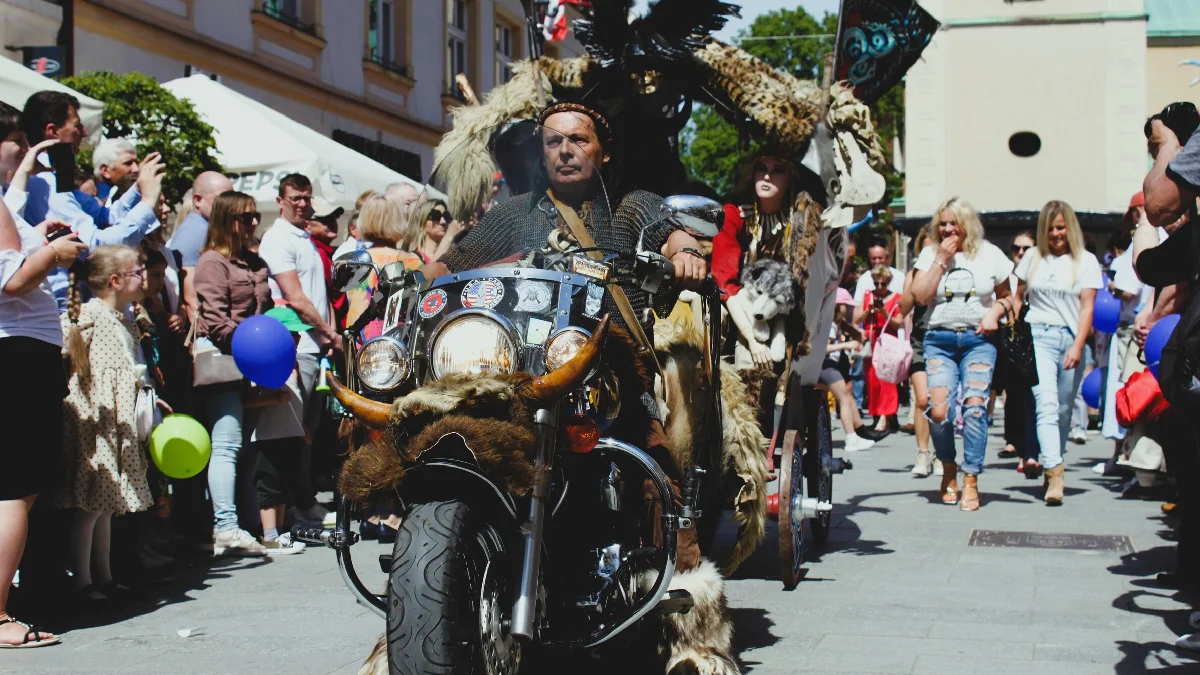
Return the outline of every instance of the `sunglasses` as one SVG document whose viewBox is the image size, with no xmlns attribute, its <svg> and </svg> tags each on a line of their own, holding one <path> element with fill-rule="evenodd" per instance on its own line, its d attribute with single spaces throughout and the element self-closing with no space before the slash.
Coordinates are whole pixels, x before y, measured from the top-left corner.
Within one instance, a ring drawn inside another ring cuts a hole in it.
<svg viewBox="0 0 1200 675">
<path fill-rule="evenodd" d="M 448 224 L 452 222 L 453 218 L 447 211 L 435 210 L 430 213 L 429 220 L 435 223 L 440 221 Z"/>
<path fill-rule="evenodd" d="M 1015 244 L 1010 246 L 1010 249 L 1013 254 L 1022 253 L 1022 254 L 1032 247 L 1027 245 L 1026 246 L 1016 245 Z"/>
<path fill-rule="evenodd" d="M 249 212 L 237 214 L 234 215 L 234 220 L 240 222 L 245 225 L 250 226 L 256 221 L 261 221 L 261 213 L 256 211 L 254 212 Z"/>
</svg>

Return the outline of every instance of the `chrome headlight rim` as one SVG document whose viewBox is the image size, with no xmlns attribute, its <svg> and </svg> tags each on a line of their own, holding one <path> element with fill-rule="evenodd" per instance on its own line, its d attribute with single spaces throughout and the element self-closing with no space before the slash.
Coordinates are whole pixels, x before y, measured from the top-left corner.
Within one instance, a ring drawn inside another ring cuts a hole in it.
<svg viewBox="0 0 1200 675">
<path fill-rule="evenodd" d="M 542 344 L 542 355 L 543 367 L 547 373 L 552 372 L 558 368 L 551 368 L 550 357 L 550 350 L 555 340 L 569 333 L 575 333 L 583 337 L 583 341 L 585 342 L 592 337 L 592 332 L 581 327 L 571 325 L 553 331 Z M 565 364 L 559 364 L 560 367 Z"/>
<path fill-rule="evenodd" d="M 439 340 L 447 329 L 451 327 L 461 319 L 473 317 L 481 317 L 496 322 L 509 340 L 510 360 L 514 367 L 511 374 L 522 370 L 523 365 L 521 360 L 523 340 L 514 323 L 502 314 L 490 309 L 473 307 L 459 309 L 449 313 L 433 330 L 426 343 L 424 356 L 428 365 L 428 377 L 435 381 L 440 380 L 442 376 L 437 371 L 434 358 L 434 353 Z"/>
<path fill-rule="evenodd" d="M 412 372 L 412 364 L 410 355 L 402 340 L 392 335 L 381 335 L 367 341 L 358 351 L 355 362 L 357 378 L 364 388 L 374 392 L 384 393 L 393 390 L 404 382 Z M 363 358 L 367 355 L 369 350 L 381 344 L 386 345 L 395 350 L 396 358 L 400 366 L 398 374 L 382 384 L 368 382 L 363 376 L 364 371 Z"/>
</svg>

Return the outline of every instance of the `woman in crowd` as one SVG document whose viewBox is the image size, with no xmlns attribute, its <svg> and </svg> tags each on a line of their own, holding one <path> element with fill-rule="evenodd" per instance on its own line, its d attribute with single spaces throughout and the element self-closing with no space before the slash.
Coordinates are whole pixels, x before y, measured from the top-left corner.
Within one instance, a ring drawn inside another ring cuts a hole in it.
<svg viewBox="0 0 1200 675">
<path fill-rule="evenodd" d="M 369 253 L 377 270 L 395 262 L 401 262 L 409 269 L 417 269 L 425 262 L 415 250 L 421 233 L 415 224 L 426 222 L 419 214 L 417 218 L 405 219 L 402 204 L 395 199 L 382 194 L 369 197 L 363 205 L 357 225 L 365 241 L 370 244 Z M 385 543 L 394 541 L 400 522 L 399 516 L 387 507 L 380 506 L 375 513 L 363 514 L 359 533 L 366 539 L 377 539 Z M 348 292 L 349 306 L 346 325 L 354 325 L 367 308 L 378 283 L 377 275 L 372 273 L 361 287 Z M 380 319 L 375 319 L 361 332 L 360 339 L 364 342 L 381 334 L 385 323 Z"/>
<path fill-rule="evenodd" d="M 196 267 L 195 287 L 198 303 L 196 340 L 207 339 L 224 354 L 230 354 L 233 334 L 238 325 L 247 318 L 267 311 L 272 305 L 267 266 L 259 256 L 249 250 L 249 241 L 260 220 L 255 200 L 244 193 L 229 191 L 221 194 L 215 199 L 211 210 L 207 240 Z M 202 401 L 212 440 L 212 453 L 208 469 L 208 483 L 214 511 L 213 545 L 215 554 L 263 556 L 267 551 L 251 534 L 239 527 L 235 498 L 238 483 L 236 472 L 238 459 L 243 446 L 243 381 L 207 387 L 196 397 Z"/>
<path fill-rule="evenodd" d="M 1036 248 L 1029 251 L 1017 267 L 1018 288 L 1016 306 L 1023 300 L 1030 304 L 1026 319 L 1033 332 L 1038 383 L 1033 389 L 1036 412 L 1036 426 L 1046 484 L 1045 503 L 1058 506 L 1063 500 L 1063 456 L 1071 421 L 1072 407 L 1083 377 L 1084 347 L 1090 333 L 1096 292 L 1104 283 L 1099 264 L 1094 255 L 1085 249 L 1082 232 L 1074 211 L 1068 204 L 1056 200 L 1045 204 L 1039 217 Z"/>
<path fill-rule="evenodd" d="M 1042 475 L 1034 420 L 1036 416 L 1032 391 L 1029 384 L 1019 372 L 1011 368 L 997 366 L 1005 371 L 999 388 L 1004 391 L 1004 437 L 1006 445 L 997 456 L 1001 458 L 1018 458 L 1017 470 L 1024 473 L 1028 479 L 1036 479 Z M 1036 245 L 1034 233 L 1026 231 L 1015 236 L 1010 247 L 1011 260 L 1018 267 L 1028 251 Z M 1015 274 L 1010 277 L 1010 287 L 1016 296 L 1019 282 Z M 1018 318 L 1018 313 L 1010 317 L 1002 317 L 1002 321 Z"/>
<path fill-rule="evenodd" d="M 464 230 L 463 225 L 452 217 L 444 201 L 432 199 L 421 204 L 416 210 L 417 215 L 416 222 L 422 223 L 420 242 L 416 252 L 424 263 L 435 261 L 445 253 Z"/>
<path fill-rule="evenodd" d="M 934 464 L 929 450 L 930 438 L 930 428 L 926 413 L 928 406 L 928 381 L 922 345 L 928 328 L 928 308 L 915 302 L 913 294 L 913 283 L 916 273 L 915 268 L 906 274 L 898 312 L 892 319 L 892 328 L 899 328 L 911 314 L 912 332 L 910 340 L 915 347 L 909 376 L 914 414 L 913 429 L 917 446 L 917 459 L 911 471 L 914 476 L 925 477 L 934 471 Z M 918 258 L 930 244 L 930 226 L 925 226 L 916 236 L 913 249 Z M 942 465 L 937 463 L 937 474 L 942 476 Z"/>
<path fill-rule="evenodd" d="M 85 247 L 72 235 L 47 244 L 46 234 L 65 225 L 48 221 L 32 228 L 19 214 L 25 203 L 24 180 L 33 164 L 25 161 L 28 148 L 17 128 L 17 111 L 0 109 L 0 176 L 17 173 L 0 207 L 0 357 L 11 385 L 0 389 L 0 421 L 9 436 L 0 474 L 0 648 L 40 647 L 60 642 L 58 636 L 37 630 L 7 614 L 9 592 L 26 544 L 29 510 L 39 495 L 55 488 L 62 479 L 62 434 L 41 431 L 62 428 L 64 395 L 68 391 L 61 358 L 63 339 L 57 306 L 47 276 L 58 267 L 69 267 Z M 10 213 L 9 197 L 19 207 Z"/>
<path fill-rule="evenodd" d="M 70 369 L 69 392 L 64 405 L 63 434 L 66 482 L 55 498 L 56 507 L 75 509 L 69 539 L 71 568 L 78 600 L 83 604 L 108 607 L 130 591 L 113 580 L 110 563 L 111 526 L 112 516 L 147 511 L 154 503 L 148 479 L 148 462 L 137 412 L 151 382 L 140 343 L 141 331 L 129 316 L 133 304 L 145 297 L 142 285 L 145 270 L 136 250 L 125 246 L 102 246 L 90 252 L 83 269 L 92 299 L 81 304 L 79 286 L 72 277 L 67 313 L 61 319 Z M 157 402 L 166 414 L 172 411 L 164 402 Z"/>
<path fill-rule="evenodd" d="M 900 306 L 901 294 L 888 290 L 893 278 L 888 265 L 877 265 L 870 271 L 875 287 L 865 295 L 862 307 L 855 309 L 854 322 L 863 326 L 868 345 L 873 345 L 883 331 L 895 334 L 896 329 L 889 326 L 889 317 L 894 316 Z M 899 404 L 897 385 L 882 381 L 877 377 L 871 358 L 866 357 L 866 382 L 868 390 L 868 411 L 875 419 L 874 431 L 878 436 L 886 435 L 890 425 L 899 426 L 895 419 Z"/>
<path fill-rule="evenodd" d="M 971 512 L 979 508 L 977 477 L 982 471 L 987 440 L 986 406 L 997 352 L 992 340 L 1004 307 L 996 301 L 1011 296 L 1008 280 L 1014 265 L 997 247 L 986 241 L 978 213 L 964 200 L 955 197 L 939 206 L 930 225 L 932 244 L 923 250 L 916 261 L 912 290 L 915 301 L 930 307 L 927 330 L 923 344 L 930 395 L 931 438 L 944 470 L 941 485 L 942 502 L 951 505 L 959 502 L 957 453 L 954 438 L 955 397 L 961 382 L 964 399 L 963 484 L 960 509 Z"/>
<path fill-rule="evenodd" d="M 817 388 L 832 392 L 838 405 L 838 411 L 846 437 L 844 449 L 849 453 L 868 449 L 874 445 L 875 441 L 858 435 L 857 431 L 863 424 L 857 405 L 847 381 L 849 370 L 848 352 L 861 350 L 861 342 L 846 334 L 845 328 L 850 325 L 848 313 L 855 306 L 849 290 L 838 288 L 834 320 L 830 326 L 829 341 L 819 378 Z"/>
</svg>

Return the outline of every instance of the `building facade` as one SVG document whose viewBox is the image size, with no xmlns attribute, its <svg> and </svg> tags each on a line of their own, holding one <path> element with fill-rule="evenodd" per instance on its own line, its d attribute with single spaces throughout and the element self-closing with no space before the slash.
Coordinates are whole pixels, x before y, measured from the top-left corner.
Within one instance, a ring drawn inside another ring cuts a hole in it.
<svg viewBox="0 0 1200 675">
<path fill-rule="evenodd" d="M 61 22 L 69 25 L 74 71 L 143 72 L 162 82 L 200 73 L 219 79 L 221 83 L 341 142 L 414 179 L 423 180 L 431 173 L 433 149 L 449 125 L 448 110 L 462 101 L 454 77 L 462 73 L 479 96 L 509 77 L 509 63 L 528 57 L 529 47 L 521 0 L 58 0 L 0 0 L 5 48 L 54 44 Z M 578 43 L 570 39 L 547 46 L 548 54 L 570 56 L 583 52 Z M 20 51 L 9 51 L 11 57 L 20 58 Z"/>
</svg>

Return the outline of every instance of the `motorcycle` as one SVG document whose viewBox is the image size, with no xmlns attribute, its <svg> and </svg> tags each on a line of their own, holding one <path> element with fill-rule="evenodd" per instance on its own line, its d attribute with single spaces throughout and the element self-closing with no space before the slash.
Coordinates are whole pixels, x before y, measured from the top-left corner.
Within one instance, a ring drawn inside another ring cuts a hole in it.
<svg viewBox="0 0 1200 675">
<path fill-rule="evenodd" d="M 390 673 L 517 673 L 526 652 L 591 650 L 661 631 L 662 616 L 688 612 L 694 601 L 687 589 L 672 589 L 680 530 L 692 529 L 699 514 L 702 467 L 683 466 L 672 480 L 661 455 L 639 445 L 644 435 L 624 420 L 648 418 L 637 390 L 635 361 L 647 358 L 604 310 L 613 285 L 635 286 L 653 297 L 671 291 L 672 264 L 657 251 L 644 249 L 642 239 L 658 227 L 682 228 L 700 237 L 715 237 L 724 215 L 720 204 L 700 197 L 676 196 L 665 199 L 657 216 L 643 226 L 636 251 L 582 245 L 551 234 L 547 246 L 517 260 L 428 279 L 399 262 L 377 267 L 367 250 L 347 254 L 334 261 L 336 283 L 344 290 L 374 286 L 369 308 L 343 335 L 345 380 L 328 378 L 333 394 L 354 419 L 365 442 L 346 460 L 333 530 L 297 530 L 297 539 L 334 549 L 343 579 L 360 602 L 385 618 Z M 508 192 L 496 195 L 484 221 L 507 208 L 529 208 L 552 220 L 560 217 L 556 200 L 540 198 L 547 147 L 575 145 L 557 132 L 528 122 L 486 132 L 493 163 L 504 171 Z M 350 550 L 359 538 L 351 528 L 352 507 L 384 494 L 399 502 L 402 522 L 392 553 L 379 559 L 388 577 L 387 593 L 371 592 L 357 574 Z M 577 172 L 592 184 L 587 216 L 594 232 L 613 225 L 614 216 L 598 169 L 579 150 Z M 455 193 L 453 161 L 442 159 L 417 205 Z M 374 322 L 379 335 L 359 345 L 359 333 Z"/>
</svg>

